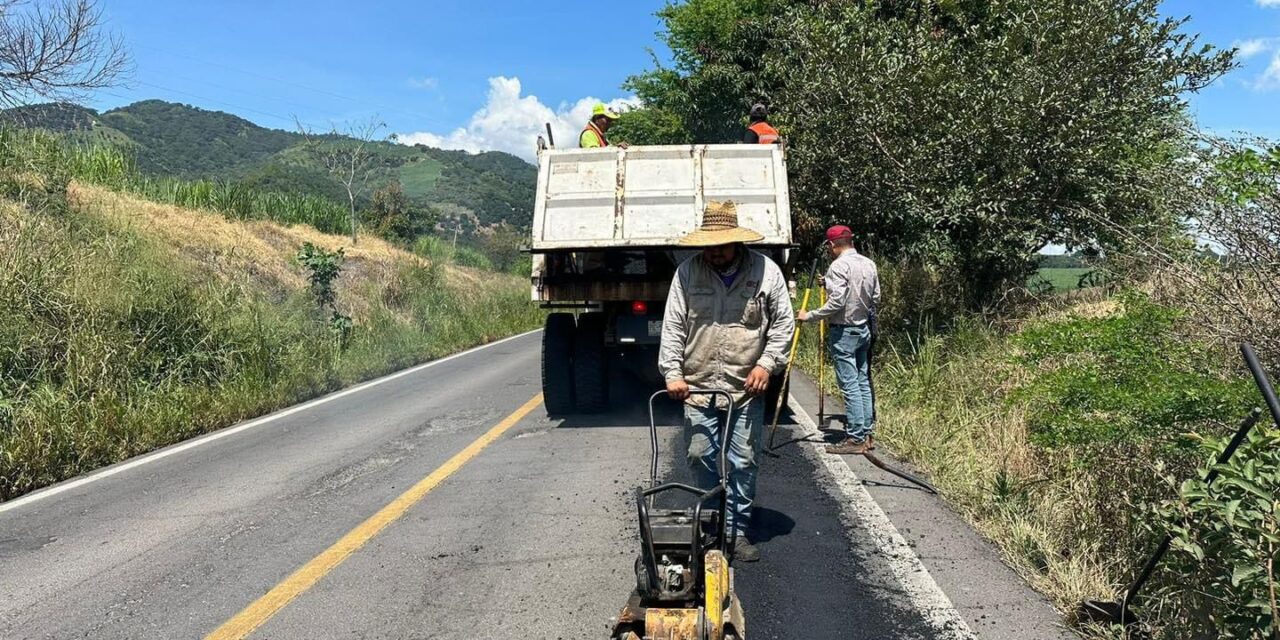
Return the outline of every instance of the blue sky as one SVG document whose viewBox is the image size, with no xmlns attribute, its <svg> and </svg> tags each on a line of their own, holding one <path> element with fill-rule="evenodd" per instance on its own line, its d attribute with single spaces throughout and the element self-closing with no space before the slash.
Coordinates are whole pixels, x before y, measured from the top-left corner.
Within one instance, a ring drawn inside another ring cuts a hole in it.
<svg viewBox="0 0 1280 640">
<path fill-rule="evenodd" d="M 575 134 L 594 100 L 622 103 L 628 95 L 619 87 L 628 75 L 651 66 L 650 48 L 664 55 L 654 35 L 661 27 L 653 14 L 666 0 L 625 0 L 609 3 L 579 0 L 543 2 L 434 0 L 313 1 L 227 0 L 216 2 L 163 2 L 156 0 L 102 0 L 105 18 L 124 38 L 136 64 L 130 85 L 96 94 L 91 105 L 103 110 L 147 98 L 159 98 L 234 113 L 265 126 L 291 129 L 294 115 L 314 128 L 377 115 L 406 140 L 469 150 L 499 149 L 530 157 L 533 138 L 542 122 L 553 121 L 559 139 Z M 1206 41 L 1221 46 L 1244 45 L 1249 55 L 1238 70 L 1192 100 L 1202 126 L 1220 132 L 1240 130 L 1280 137 L 1280 0 L 1165 0 L 1165 10 L 1172 15 L 1192 15 L 1189 29 L 1203 33 Z"/>
<path fill-rule="evenodd" d="M 1168 15 L 1192 17 L 1185 30 L 1202 34 L 1202 41 L 1222 47 L 1239 47 L 1241 67 L 1193 98 L 1191 103 L 1201 127 L 1220 133 L 1245 132 L 1280 139 L 1280 34 L 1280 0 L 1165 0 L 1163 9 Z"/>
</svg>

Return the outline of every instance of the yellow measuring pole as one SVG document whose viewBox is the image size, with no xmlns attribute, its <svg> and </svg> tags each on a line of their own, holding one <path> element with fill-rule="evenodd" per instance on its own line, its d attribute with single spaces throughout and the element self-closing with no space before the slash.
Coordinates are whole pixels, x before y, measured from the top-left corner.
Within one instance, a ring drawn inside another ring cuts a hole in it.
<svg viewBox="0 0 1280 640">
<path fill-rule="evenodd" d="M 782 385 L 784 391 L 779 396 L 775 410 L 768 443 L 769 449 L 773 448 L 774 439 L 782 408 L 786 402 L 788 381 L 796 355 L 802 323 L 797 320 L 794 331 Z M 801 311 L 807 311 L 811 293 L 813 288 L 811 281 L 803 294 L 801 305 Z"/>
<path fill-rule="evenodd" d="M 827 328 L 827 321 L 824 319 L 820 321 L 819 330 L 819 376 L 818 393 L 819 397 L 818 418 L 817 422 L 820 429 L 824 424 L 825 393 L 824 386 L 826 365 L 825 340 Z M 820 306 L 825 306 L 826 302 L 825 287 L 820 290 Z"/>
</svg>

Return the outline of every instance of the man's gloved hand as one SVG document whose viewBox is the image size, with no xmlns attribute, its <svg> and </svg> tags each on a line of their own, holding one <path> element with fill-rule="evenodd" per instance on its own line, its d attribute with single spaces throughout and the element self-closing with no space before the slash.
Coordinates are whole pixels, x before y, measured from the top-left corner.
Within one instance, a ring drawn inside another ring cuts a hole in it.
<svg viewBox="0 0 1280 640">
<path fill-rule="evenodd" d="M 688 384 L 683 380 L 667 381 L 666 388 L 669 397 L 675 400 L 682 401 L 687 400 L 690 396 Z"/>
<path fill-rule="evenodd" d="M 765 392 L 769 384 L 770 374 L 766 369 L 760 366 L 755 366 L 745 381 L 745 390 L 748 395 L 755 396 L 759 395 Z"/>
</svg>

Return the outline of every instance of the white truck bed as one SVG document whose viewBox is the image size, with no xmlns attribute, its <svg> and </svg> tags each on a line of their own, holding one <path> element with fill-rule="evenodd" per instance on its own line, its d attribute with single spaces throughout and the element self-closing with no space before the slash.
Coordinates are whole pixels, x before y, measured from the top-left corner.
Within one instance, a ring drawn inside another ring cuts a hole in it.
<svg viewBox="0 0 1280 640">
<path fill-rule="evenodd" d="M 548 149 L 540 153 L 531 248 L 536 253 L 557 250 L 599 250 L 613 248 L 671 246 L 699 225 L 705 201 L 733 201 L 737 208 L 740 225 L 764 234 L 766 245 L 791 245 L 791 215 L 783 149 L 775 145 L 723 144 L 590 149 Z"/>
</svg>

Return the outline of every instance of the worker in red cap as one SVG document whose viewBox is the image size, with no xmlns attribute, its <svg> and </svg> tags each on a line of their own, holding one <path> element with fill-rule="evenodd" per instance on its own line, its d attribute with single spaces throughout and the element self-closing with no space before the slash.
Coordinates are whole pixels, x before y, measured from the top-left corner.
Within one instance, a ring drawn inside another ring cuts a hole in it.
<svg viewBox="0 0 1280 640">
<path fill-rule="evenodd" d="M 870 355 L 876 311 L 881 295 L 877 267 L 871 259 L 858 253 L 853 246 L 851 228 L 837 224 L 827 230 L 824 246 L 832 253 L 833 261 L 823 278 L 828 294 L 827 304 L 811 312 L 800 311 L 798 319 L 804 322 L 827 320 L 829 327 L 826 344 L 835 366 L 837 381 L 844 398 L 846 419 L 846 439 L 826 448 L 829 453 L 844 455 L 864 454 L 872 445 L 874 423 L 873 394 L 870 376 Z"/>
</svg>

